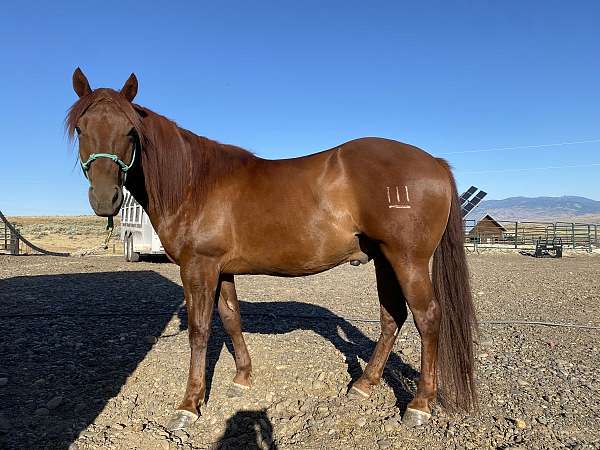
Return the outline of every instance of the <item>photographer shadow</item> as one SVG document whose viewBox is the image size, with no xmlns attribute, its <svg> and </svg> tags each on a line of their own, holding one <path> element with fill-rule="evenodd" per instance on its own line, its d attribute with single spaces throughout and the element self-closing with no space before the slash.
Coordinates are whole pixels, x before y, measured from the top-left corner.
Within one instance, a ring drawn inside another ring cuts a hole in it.
<svg viewBox="0 0 600 450">
<path fill-rule="evenodd" d="M 277 445 L 273 440 L 273 428 L 265 410 L 253 410 L 249 411 L 239 411 L 227 420 L 226 427 L 223 435 L 215 445 L 210 448 L 213 450 L 235 450 L 239 449 L 254 450 L 277 450 Z"/>
</svg>

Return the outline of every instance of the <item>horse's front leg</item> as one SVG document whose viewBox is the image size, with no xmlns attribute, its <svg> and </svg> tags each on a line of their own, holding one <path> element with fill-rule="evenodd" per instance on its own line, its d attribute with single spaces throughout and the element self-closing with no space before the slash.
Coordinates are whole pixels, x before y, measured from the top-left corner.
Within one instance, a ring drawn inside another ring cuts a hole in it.
<svg viewBox="0 0 600 450">
<path fill-rule="evenodd" d="M 188 316 L 188 334 L 191 351 L 188 379 L 185 395 L 175 414 L 167 426 L 171 431 L 188 427 L 198 419 L 200 407 L 204 402 L 206 388 L 205 376 L 207 345 L 211 327 L 212 314 L 218 285 L 219 275 L 216 265 L 202 259 L 191 261 L 181 265 L 181 276 L 183 284 Z"/>
</svg>

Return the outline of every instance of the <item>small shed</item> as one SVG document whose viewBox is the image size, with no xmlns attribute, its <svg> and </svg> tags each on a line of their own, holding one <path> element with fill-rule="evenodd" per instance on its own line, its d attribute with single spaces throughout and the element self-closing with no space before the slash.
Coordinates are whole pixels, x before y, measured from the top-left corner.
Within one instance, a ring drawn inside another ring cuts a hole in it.
<svg viewBox="0 0 600 450">
<path fill-rule="evenodd" d="M 506 228 L 490 215 L 486 213 L 468 232 L 468 236 L 472 241 L 476 240 L 480 243 L 494 243 L 503 240 L 504 236 L 507 231 Z"/>
</svg>

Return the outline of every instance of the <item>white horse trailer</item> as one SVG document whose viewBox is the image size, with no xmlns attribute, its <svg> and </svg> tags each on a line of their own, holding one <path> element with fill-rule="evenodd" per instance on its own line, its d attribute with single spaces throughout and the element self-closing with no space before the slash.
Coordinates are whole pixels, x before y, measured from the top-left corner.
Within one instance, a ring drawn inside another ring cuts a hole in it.
<svg viewBox="0 0 600 450">
<path fill-rule="evenodd" d="M 140 255 L 157 254 L 165 254 L 162 244 L 147 215 L 141 206 L 125 188 L 123 188 L 124 197 L 121 209 L 121 239 L 123 242 L 124 253 L 126 261 L 135 262 L 140 260 Z"/>
</svg>

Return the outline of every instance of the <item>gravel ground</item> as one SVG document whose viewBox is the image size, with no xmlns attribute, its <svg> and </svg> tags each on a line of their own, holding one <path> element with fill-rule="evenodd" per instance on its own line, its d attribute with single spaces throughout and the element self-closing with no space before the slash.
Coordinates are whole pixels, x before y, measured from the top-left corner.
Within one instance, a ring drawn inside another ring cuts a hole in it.
<svg viewBox="0 0 600 450">
<path fill-rule="evenodd" d="M 587 255 L 541 260 L 514 254 L 469 255 L 481 327 L 477 351 L 480 410 L 470 414 L 450 414 L 437 407 L 430 425 L 416 430 L 401 424 L 401 412 L 414 393 L 419 360 L 419 339 L 410 318 L 401 332 L 380 385 L 367 401 L 348 400 L 345 395 L 348 384 L 364 367 L 379 334 L 378 324 L 353 319 L 378 319 L 378 308 L 372 264 L 356 268 L 346 265 L 309 278 L 237 277 L 237 285 L 242 304 L 245 335 L 254 363 L 254 386 L 240 398 L 228 398 L 227 392 L 235 372 L 230 343 L 216 317 L 209 349 L 209 398 L 200 420 L 187 432 L 168 433 L 163 426 L 183 395 L 188 363 L 188 347 L 178 267 L 160 262 L 124 263 L 120 257 L 55 258 L 51 257 L 0 257 L 0 448 L 140 449 L 269 448 L 287 449 L 468 448 L 600 448 L 600 330 L 520 325 L 492 325 L 484 321 L 515 319 L 600 325 L 598 282 L 600 271 L 600 257 Z M 330 319 L 306 318 L 326 314 Z"/>
</svg>

